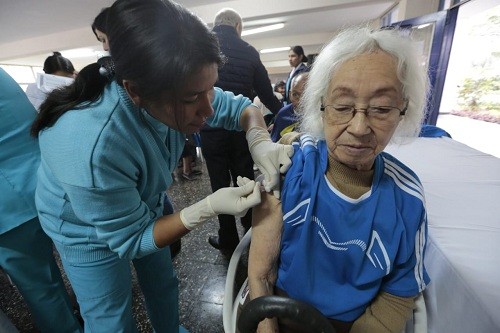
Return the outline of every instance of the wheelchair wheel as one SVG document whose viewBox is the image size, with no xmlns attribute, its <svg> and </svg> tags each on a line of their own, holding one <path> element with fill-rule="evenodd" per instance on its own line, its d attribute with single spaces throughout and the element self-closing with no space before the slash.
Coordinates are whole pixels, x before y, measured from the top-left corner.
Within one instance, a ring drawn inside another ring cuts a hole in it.
<svg viewBox="0 0 500 333">
<path fill-rule="evenodd" d="M 278 296 L 262 296 L 251 301 L 243 307 L 242 311 L 238 320 L 238 328 L 240 333 L 252 333 L 256 332 L 257 327 L 260 322 L 265 319 L 274 317 L 278 318 L 289 319 L 307 327 L 307 332 L 314 333 L 335 333 L 335 330 L 327 319 L 315 308 L 305 303 L 289 298 Z"/>
</svg>

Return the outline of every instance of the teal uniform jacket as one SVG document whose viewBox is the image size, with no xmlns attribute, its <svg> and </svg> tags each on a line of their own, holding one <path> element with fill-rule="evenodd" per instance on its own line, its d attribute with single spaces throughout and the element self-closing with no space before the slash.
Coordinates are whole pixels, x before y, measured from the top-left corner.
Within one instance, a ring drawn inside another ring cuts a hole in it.
<svg viewBox="0 0 500 333">
<path fill-rule="evenodd" d="M 40 152 L 37 139 L 30 137 L 30 128 L 37 114 L 35 109 L 19 85 L 0 67 L 0 266 L 10 277 L 23 297 L 40 332 L 63 333 L 82 332 L 83 330 L 75 316 L 58 267 L 53 256 L 53 244 L 41 228 L 37 216 L 35 201 L 36 176 L 40 161 Z"/>
<path fill-rule="evenodd" d="M 29 101 L 21 88 L 4 70 L 0 68 L 0 217 L 0 234 L 7 232 L 36 217 L 37 213 L 34 198 L 36 183 L 36 171 L 40 163 L 40 153 L 37 140 L 31 137 L 29 133 L 31 125 L 37 114 L 35 109 Z"/>
<path fill-rule="evenodd" d="M 66 112 L 53 127 L 43 130 L 39 136 L 42 158 L 36 195 L 36 203 L 42 226 L 56 244 L 64 245 L 65 253 L 61 255 L 71 261 L 86 262 L 104 259 L 116 253 L 121 258 L 133 259 L 140 258 L 159 250 L 153 239 L 153 223 L 162 216 L 164 191 L 172 184 L 172 173 L 176 167 L 184 146 L 185 135 L 169 127 L 150 116 L 142 109 L 134 105 L 124 89 L 113 81 L 106 86 L 101 98 L 83 110 L 74 110 Z M 206 121 L 209 125 L 234 130 L 240 130 L 240 114 L 251 102 L 246 98 L 216 88 L 212 105 L 216 113 Z"/>
</svg>

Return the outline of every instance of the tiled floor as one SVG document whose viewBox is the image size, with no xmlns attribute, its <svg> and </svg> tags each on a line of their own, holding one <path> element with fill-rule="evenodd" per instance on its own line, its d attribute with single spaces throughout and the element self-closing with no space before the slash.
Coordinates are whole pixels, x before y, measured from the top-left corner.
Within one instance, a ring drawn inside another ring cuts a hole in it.
<svg viewBox="0 0 500 333">
<path fill-rule="evenodd" d="M 201 227 L 191 232 L 183 238 L 181 250 L 174 260 L 174 266 L 178 274 L 180 295 L 180 323 L 192 333 L 223 333 L 222 316 L 222 304 L 224 292 L 225 279 L 228 263 L 228 259 L 208 244 L 208 236 L 217 233 L 218 224 L 216 219 L 212 219 Z M 38 332 L 34 327 L 27 307 L 16 289 L 10 285 L 4 275 L 0 273 L 0 309 L 6 314 L 21 333 L 33 333 Z M 193 181 L 183 180 L 177 180 L 169 190 L 169 195 L 176 211 L 195 202 L 211 193 L 210 184 L 206 170 L 202 164 L 203 174 Z M 140 289 L 134 279 L 134 311 L 140 333 L 152 332 L 145 310 Z M 245 267 L 239 269 L 244 273 Z"/>
</svg>

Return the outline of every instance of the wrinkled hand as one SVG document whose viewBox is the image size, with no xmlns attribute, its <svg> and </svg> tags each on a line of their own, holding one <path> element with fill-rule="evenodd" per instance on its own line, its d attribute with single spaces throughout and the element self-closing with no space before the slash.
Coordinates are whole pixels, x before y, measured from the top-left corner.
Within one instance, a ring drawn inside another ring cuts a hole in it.
<svg viewBox="0 0 500 333">
<path fill-rule="evenodd" d="M 283 173 L 287 171 L 291 164 L 291 160 L 290 158 L 293 154 L 293 147 L 291 146 L 273 143 L 268 132 L 264 128 L 258 127 L 253 127 L 248 130 L 246 136 L 252 157 L 259 170 L 264 174 L 265 179 L 263 185 L 267 192 L 274 190 L 276 196 L 276 191 L 279 190 L 280 173 Z"/>
<path fill-rule="evenodd" d="M 239 187 L 229 187 L 220 189 L 208 197 L 208 200 L 213 210 L 217 215 L 222 214 L 233 215 L 237 217 L 243 217 L 249 209 L 257 205 L 261 202 L 261 196 L 259 186 L 259 184 L 254 181 L 247 178 L 244 182 L 242 177 L 238 176 L 237 179 L 237 183 Z"/>
</svg>

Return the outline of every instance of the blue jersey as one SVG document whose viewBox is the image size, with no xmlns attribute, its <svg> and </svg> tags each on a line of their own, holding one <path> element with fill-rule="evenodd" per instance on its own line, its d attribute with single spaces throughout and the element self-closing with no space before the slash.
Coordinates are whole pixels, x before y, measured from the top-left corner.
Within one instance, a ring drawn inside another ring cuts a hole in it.
<svg viewBox="0 0 500 333">
<path fill-rule="evenodd" d="M 300 145 L 296 143 L 292 166 L 286 174 L 282 193 L 283 229 L 277 286 L 287 292 L 290 297 L 306 302 L 314 306 L 328 318 L 351 322 L 359 317 L 380 291 L 403 297 L 415 296 L 424 289 L 430 280 L 423 265 L 427 226 L 423 189 L 418 177 L 408 168 L 392 156 L 383 152 L 375 159 L 373 184 L 369 191 L 357 199 L 348 198 L 332 186 L 325 176 L 328 162 L 327 149 L 324 141 L 314 142 L 311 137 L 303 136 Z"/>
</svg>

